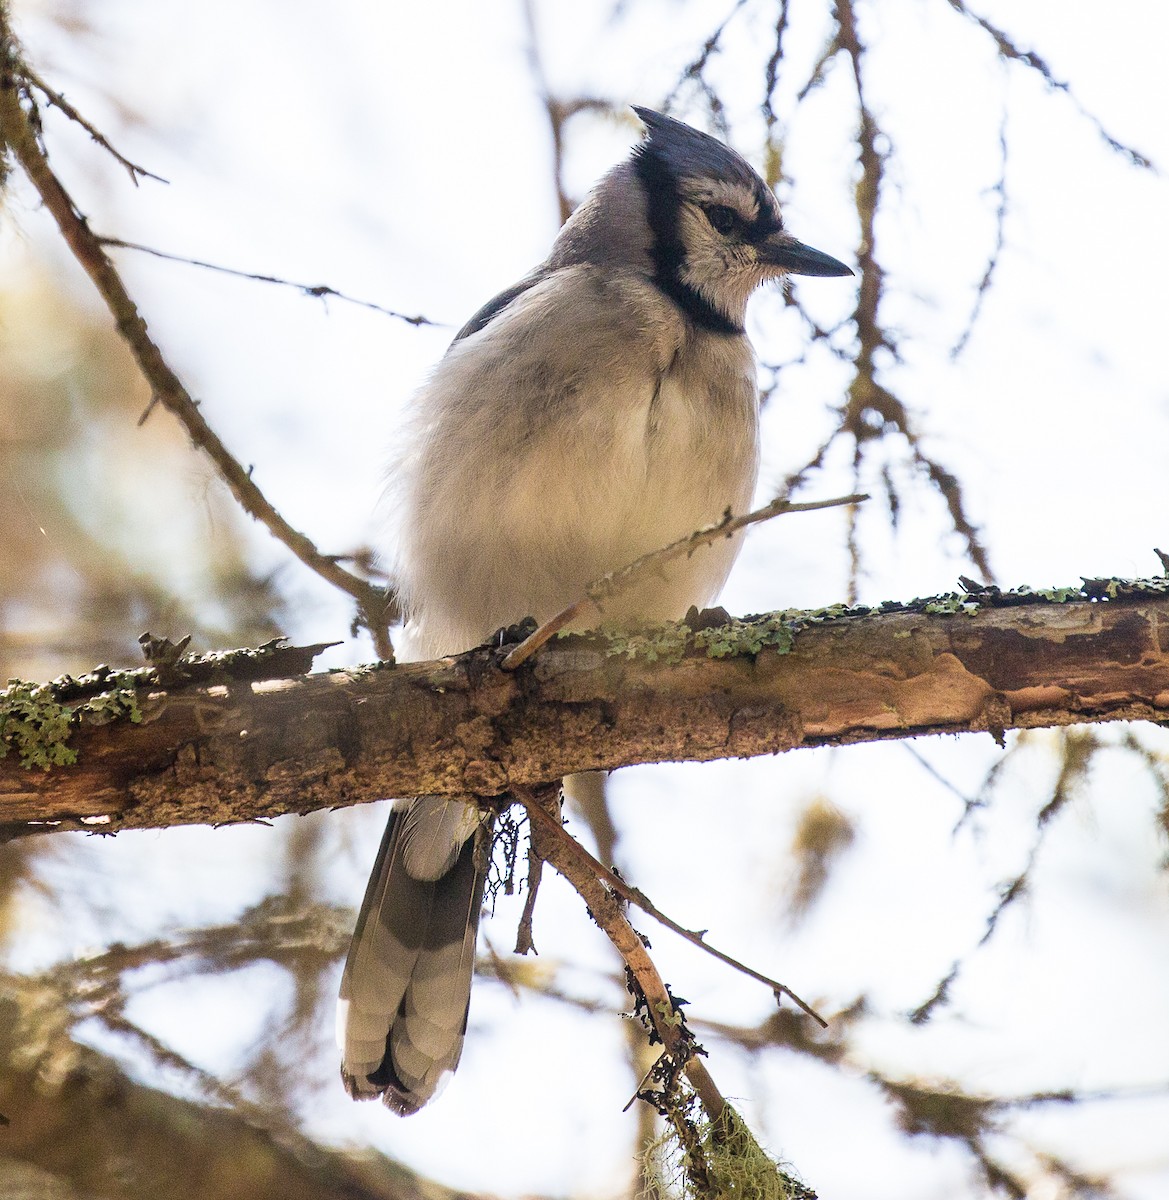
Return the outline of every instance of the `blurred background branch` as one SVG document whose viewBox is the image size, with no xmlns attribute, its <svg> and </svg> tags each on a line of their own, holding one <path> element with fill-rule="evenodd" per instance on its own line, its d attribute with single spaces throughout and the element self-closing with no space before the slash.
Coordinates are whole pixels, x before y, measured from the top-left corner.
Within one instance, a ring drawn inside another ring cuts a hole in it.
<svg viewBox="0 0 1169 1200">
<path fill-rule="evenodd" d="M 50 165 L 43 143 L 42 121 L 34 92 L 46 88 L 26 65 L 5 11 L 0 10 L 0 124 L 5 145 L 27 174 L 56 223 L 66 244 L 95 284 L 151 389 L 151 401 L 140 420 L 144 422 L 154 404 L 160 404 L 179 420 L 194 445 L 206 453 L 244 511 L 262 524 L 309 568 L 357 601 L 360 622 L 371 632 L 381 658 L 393 659 L 388 628 L 398 617 L 392 596 L 342 568 L 335 557 L 322 555 L 308 537 L 292 527 L 270 503 L 252 479 L 252 469 L 245 470 L 200 413 L 199 407 L 164 357 L 103 248 L 103 240 L 96 236 Z M 63 105 L 54 93 L 48 93 L 69 118 L 85 128 L 107 152 L 128 168 L 136 183 L 138 175 L 154 176 L 124 159 L 71 105 Z"/>
</svg>

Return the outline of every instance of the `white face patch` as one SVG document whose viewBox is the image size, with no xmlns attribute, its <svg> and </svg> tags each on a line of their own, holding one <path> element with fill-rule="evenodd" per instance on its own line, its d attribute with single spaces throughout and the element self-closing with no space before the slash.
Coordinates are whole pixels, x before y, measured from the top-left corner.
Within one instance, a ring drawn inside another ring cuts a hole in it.
<svg viewBox="0 0 1169 1200">
<path fill-rule="evenodd" d="M 741 326 L 749 297 L 758 286 L 777 272 L 758 261 L 757 250 L 750 240 L 720 234 L 712 225 L 704 209 L 688 199 L 679 212 L 678 231 L 685 253 L 679 276 L 686 285 L 696 290 L 732 322 Z M 727 197 L 737 199 L 737 204 L 728 204 L 748 226 L 755 218 L 747 219 L 743 209 L 754 212 L 754 204 L 746 204 L 743 189 L 728 186 L 718 189 L 711 185 L 701 190 L 712 198 L 702 204 L 722 203 Z"/>
<path fill-rule="evenodd" d="M 720 179 L 685 180 L 682 187 L 683 199 L 701 208 L 717 205 L 727 206 L 737 213 L 745 225 L 753 225 L 759 214 L 758 200 L 754 193 L 745 189 L 741 185 Z"/>
</svg>

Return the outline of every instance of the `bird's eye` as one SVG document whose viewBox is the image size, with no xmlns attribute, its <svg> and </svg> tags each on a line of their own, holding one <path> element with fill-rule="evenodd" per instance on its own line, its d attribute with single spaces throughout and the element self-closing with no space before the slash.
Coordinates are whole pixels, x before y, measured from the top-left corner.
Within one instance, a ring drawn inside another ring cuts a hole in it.
<svg viewBox="0 0 1169 1200">
<path fill-rule="evenodd" d="M 705 210 L 710 225 L 721 235 L 728 235 L 740 225 L 740 219 L 738 213 L 733 209 L 724 205 L 714 205 Z"/>
</svg>

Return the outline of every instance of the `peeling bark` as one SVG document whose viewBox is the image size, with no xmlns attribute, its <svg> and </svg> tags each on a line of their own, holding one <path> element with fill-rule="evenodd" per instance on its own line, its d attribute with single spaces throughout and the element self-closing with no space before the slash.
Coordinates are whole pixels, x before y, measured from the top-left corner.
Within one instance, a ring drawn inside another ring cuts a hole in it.
<svg viewBox="0 0 1169 1200">
<path fill-rule="evenodd" d="M 908 611 L 847 616 L 802 628 L 788 651 L 773 646 L 714 659 L 680 626 L 675 651 L 657 660 L 598 635 L 557 639 L 515 673 L 501 668 L 504 651 L 482 648 L 451 660 L 285 678 L 137 691 L 142 721 L 83 726 L 71 736 L 77 765 L 44 771 L 22 769 L 13 753 L 0 760 L 0 828 L 12 835 L 45 827 L 105 830 L 240 821 L 419 793 L 501 796 L 513 785 L 538 785 L 570 772 L 650 762 L 756 756 L 809 746 L 964 732 L 1130 719 L 1169 720 L 1169 596 L 1150 594 L 1117 599 L 984 607 L 967 616 Z"/>
</svg>

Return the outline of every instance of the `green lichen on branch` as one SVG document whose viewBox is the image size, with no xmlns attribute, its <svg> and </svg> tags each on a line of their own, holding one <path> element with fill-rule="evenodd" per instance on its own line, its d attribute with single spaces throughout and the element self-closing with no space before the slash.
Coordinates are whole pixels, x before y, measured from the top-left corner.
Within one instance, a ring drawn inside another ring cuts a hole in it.
<svg viewBox="0 0 1169 1200">
<path fill-rule="evenodd" d="M 38 768 L 47 771 L 53 767 L 73 765 L 77 759 L 76 751 L 67 744 L 70 735 L 83 721 L 95 724 L 105 724 L 124 718 L 140 723 L 142 717 L 135 686 L 117 681 L 75 705 L 63 703 L 60 695 L 62 680 L 44 685 L 13 679 L 0 693 L 0 758 L 12 751 L 17 751 L 22 766 L 28 769 Z"/>
<path fill-rule="evenodd" d="M 21 765 L 27 769 L 38 767 L 47 771 L 53 766 L 70 765 L 76 761 L 76 754 L 66 743 L 72 727 L 73 710 L 57 701 L 53 695 L 51 685 L 35 684 L 13 679 L 0 694 L 0 758 L 14 750 L 19 754 Z"/>
<path fill-rule="evenodd" d="M 691 631 L 684 623 L 663 622 L 655 624 L 645 624 L 628 628 L 602 626 L 598 633 L 605 639 L 605 653 L 607 657 L 622 657 L 650 662 L 677 663 L 681 661 L 690 645 Z"/>
<path fill-rule="evenodd" d="M 767 648 L 781 654 L 790 652 L 800 631 L 811 627 L 854 618 L 915 612 L 930 615 L 976 616 L 982 610 L 1080 602 L 1121 603 L 1161 598 L 1169 594 L 1169 577 L 1132 579 L 1112 578 L 1084 578 L 1079 585 L 1042 588 L 1023 586 L 1007 590 L 962 578 L 962 590 L 904 601 L 886 601 L 876 605 L 838 603 L 811 610 L 792 609 L 734 619 L 716 610 L 696 614 L 694 609 L 683 622 L 647 624 L 631 628 L 601 626 L 595 634 L 603 639 L 605 656 L 671 664 L 679 662 L 691 651 L 715 658 L 738 656 L 752 658 Z M 562 631 L 561 637 L 574 636 Z"/>
<path fill-rule="evenodd" d="M 141 723 L 143 717 L 136 690 L 132 685 L 120 684 L 95 695 L 76 708 L 75 713 L 78 718 L 89 724 L 102 725 L 121 719 L 127 719 L 133 723 Z"/>
<path fill-rule="evenodd" d="M 735 655 L 756 655 L 765 648 L 773 648 L 779 653 L 786 653 L 793 644 L 797 627 L 790 612 L 781 612 L 748 619 L 732 619 L 724 624 L 698 630 L 693 635 L 694 646 L 704 650 L 709 658 L 720 658 Z"/>
<path fill-rule="evenodd" d="M 596 632 L 604 639 L 606 657 L 622 657 L 670 664 L 680 662 L 689 650 L 696 650 L 713 659 L 739 655 L 752 657 L 768 647 L 785 654 L 790 648 L 798 629 L 827 618 L 816 613 L 795 610 L 744 618 L 729 618 L 695 629 L 689 621 L 645 624 L 630 628 L 602 627 Z"/>
<path fill-rule="evenodd" d="M 257 648 L 246 648 L 195 655 L 184 654 L 187 639 L 177 644 L 145 634 L 139 639 L 151 665 L 119 670 L 103 664 L 79 676 L 64 675 L 48 683 L 34 683 L 13 679 L 0 692 L 0 758 L 15 750 L 23 767 L 43 769 L 75 764 L 76 752 L 68 743 L 71 733 L 81 725 L 105 725 L 123 719 L 137 724 L 143 719 L 139 698 L 141 692 L 236 682 L 250 682 L 301 674 L 309 670 L 315 656 L 332 644 L 291 647 L 278 637 Z"/>
</svg>

